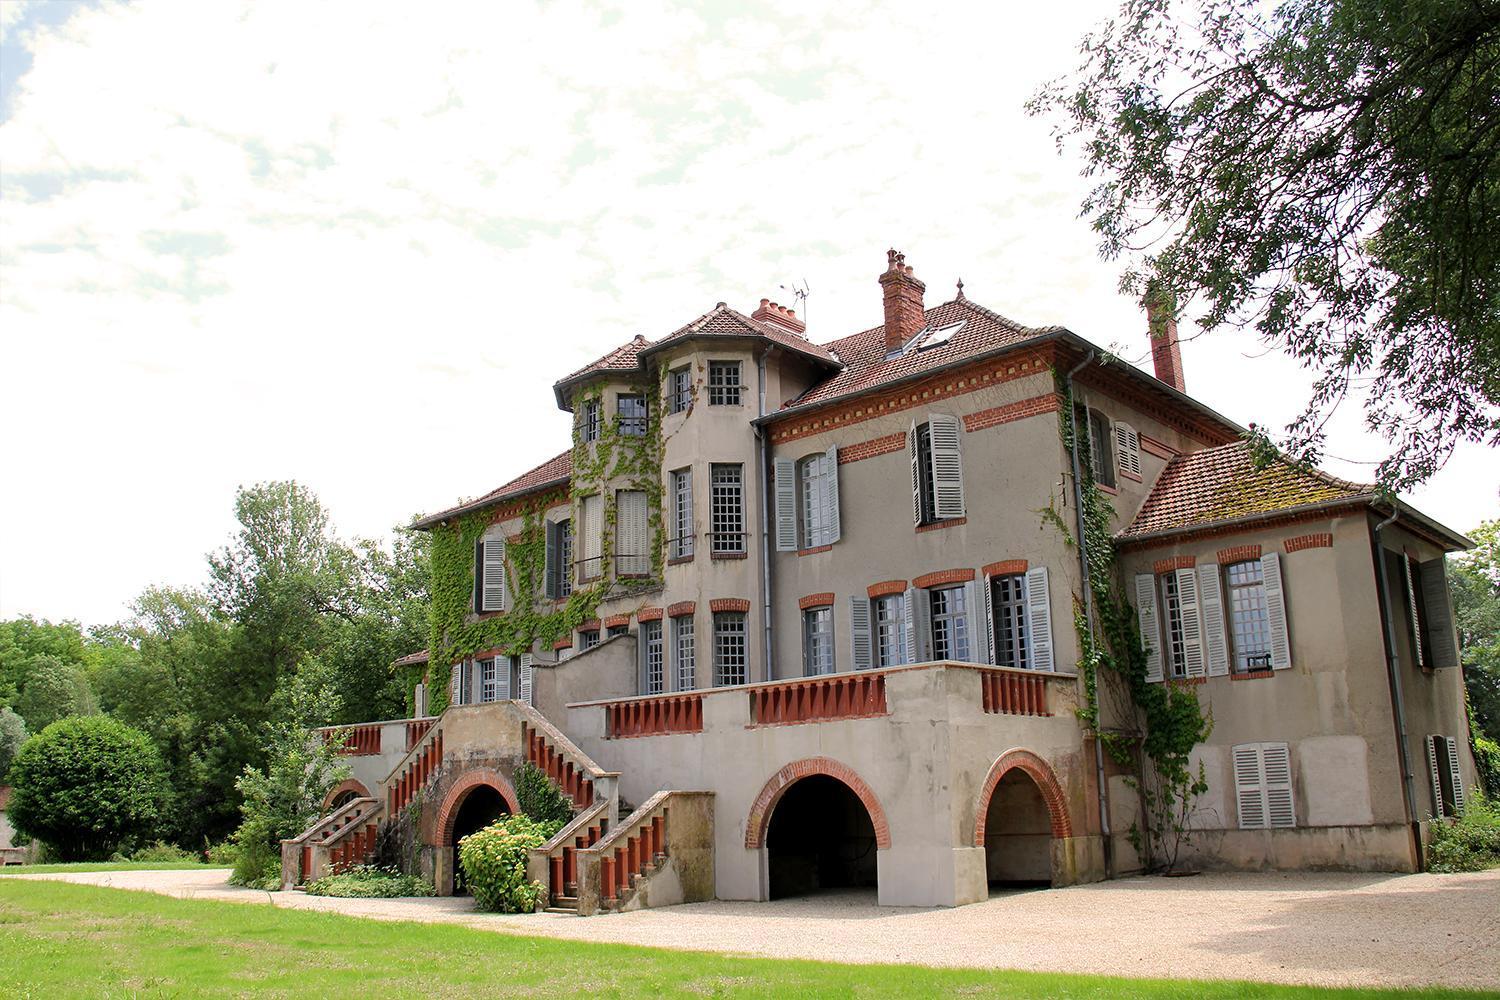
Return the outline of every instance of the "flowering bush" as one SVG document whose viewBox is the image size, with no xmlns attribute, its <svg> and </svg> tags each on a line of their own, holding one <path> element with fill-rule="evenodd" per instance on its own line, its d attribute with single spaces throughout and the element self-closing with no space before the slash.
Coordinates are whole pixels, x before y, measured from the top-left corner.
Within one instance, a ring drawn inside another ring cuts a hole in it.
<svg viewBox="0 0 1500 1000">
<path fill-rule="evenodd" d="M 418 876 L 402 874 L 397 868 L 357 865 L 313 881 L 306 886 L 306 892 L 310 895 L 350 898 L 391 898 L 435 895 L 434 886 Z"/>
<path fill-rule="evenodd" d="M 459 844 L 460 862 L 478 909 L 499 912 L 533 912 L 546 892 L 546 885 L 527 879 L 527 861 L 529 852 L 543 844 L 564 825 L 555 821 L 535 821 L 523 815 L 505 816 L 487 827 L 461 840 Z"/>
</svg>

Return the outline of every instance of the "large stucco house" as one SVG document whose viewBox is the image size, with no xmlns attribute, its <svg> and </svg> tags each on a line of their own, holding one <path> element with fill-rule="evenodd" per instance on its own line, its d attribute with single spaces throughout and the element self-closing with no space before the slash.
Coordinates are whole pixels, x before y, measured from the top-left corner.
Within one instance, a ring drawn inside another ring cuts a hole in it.
<svg viewBox="0 0 1500 1000">
<path fill-rule="evenodd" d="M 1022 327 L 963 295 L 932 306 L 912 268 L 893 250 L 880 277 L 882 324 L 818 344 L 792 310 L 764 300 L 747 316 L 722 303 L 669 334 L 636 338 L 554 384 L 558 407 L 573 415 L 573 441 L 554 458 L 478 498 L 419 520 L 433 540 L 433 647 L 401 663 L 413 679 L 412 718 L 346 729 L 354 777 L 330 797 L 328 816 L 283 851 L 287 885 L 394 843 L 446 893 L 455 889 L 455 841 L 516 805 L 515 771 L 525 760 L 539 765 L 577 804 L 576 820 L 532 859 L 554 906 L 589 912 L 712 897 L 759 900 L 833 886 L 874 886 L 885 905 L 957 905 L 985 898 L 996 881 L 1065 884 L 1140 871 L 1138 765 L 1102 751 L 1091 723 L 1129 745 L 1143 722 L 1116 678 L 1080 670 L 1081 635 L 1099 635 L 1098 595 L 1083 586 L 1088 544 L 1111 550 L 1105 587 L 1135 610 L 1150 683 L 1189 688 L 1214 724 L 1194 754 L 1209 785 L 1193 814 L 1192 866 L 1417 870 L 1431 819 L 1458 812 L 1475 779 L 1443 559 L 1468 541 L 1393 497 L 1279 460 L 1255 461 L 1247 431 L 1187 394 L 1175 322 L 1164 312 L 1140 324 L 1156 373 L 1150 376 L 1061 327 Z M 1101 498 L 1107 527 L 1079 516 Z"/>
</svg>

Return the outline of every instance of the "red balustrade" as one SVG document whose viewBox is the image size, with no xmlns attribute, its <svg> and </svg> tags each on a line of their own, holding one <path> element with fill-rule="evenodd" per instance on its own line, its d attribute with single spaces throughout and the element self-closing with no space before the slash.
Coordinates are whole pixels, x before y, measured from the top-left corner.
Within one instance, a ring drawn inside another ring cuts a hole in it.
<svg viewBox="0 0 1500 1000">
<path fill-rule="evenodd" d="M 438 769 L 441 763 L 443 754 L 443 733 L 439 729 L 414 756 L 409 758 L 403 771 L 390 785 L 388 807 L 392 816 L 404 808 L 418 795 Z"/>
<path fill-rule="evenodd" d="M 357 756 L 375 755 L 381 752 L 381 726 L 377 724 L 326 728 L 321 731 L 325 742 L 332 742 L 341 737 L 345 740 L 338 752 L 340 755 Z"/>
<path fill-rule="evenodd" d="M 614 901 L 631 888 L 634 877 L 647 875 L 667 855 L 666 832 L 669 812 L 664 805 L 658 805 L 649 819 L 643 818 L 634 826 L 632 835 L 609 838 L 619 843 L 610 850 L 608 844 L 600 859 L 600 890 L 604 901 Z"/>
<path fill-rule="evenodd" d="M 430 729 L 436 720 L 430 718 L 426 719 L 415 719 L 405 722 L 405 750 L 408 752 L 417 745 Z"/>
<path fill-rule="evenodd" d="M 845 674 L 806 679 L 755 688 L 750 691 L 752 722 L 757 725 L 792 724 L 839 719 L 872 717 L 888 714 L 885 674 Z"/>
<path fill-rule="evenodd" d="M 1038 716 L 1050 716 L 1047 705 L 1045 676 L 1038 674 L 1025 674 L 1006 671 L 981 671 L 983 711 L 987 713 Z"/>
<path fill-rule="evenodd" d="M 665 697 L 655 697 L 612 703 L 605 706 L 609 737 L 623 738 L 676 733 L 697 733 L 703 731 L 702 694 L 684 694 Z"/>
<path fill-rule="evenodd" d="M 593 780 L 587 777 L 581 767 L 566 759 L 561 752 L 554 748 L 545 735 L 539 730 L 526 726 L 523 730 L 523 740 L 526 750 L 527 760 L 543 771 L 572 800 L 576 808 L 585 808 L 593 803 L 594 797 Z"/>
</svg>

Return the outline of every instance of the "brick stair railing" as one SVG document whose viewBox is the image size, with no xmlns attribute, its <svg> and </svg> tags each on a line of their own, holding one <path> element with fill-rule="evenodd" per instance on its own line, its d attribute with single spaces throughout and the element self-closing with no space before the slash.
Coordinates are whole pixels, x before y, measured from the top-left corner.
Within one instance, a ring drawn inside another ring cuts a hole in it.
<svg viewBox="0 0 1500 1000">
<path fill-rule="evenodd" d="M 441 766 L 443 754 L 443 718 L 439 715 L 415 741 L 405 755 L 394 767 L 381 786 L 388 816 L 394 818 L 413 801 Z"/>
<path fill-rule="evenodd" d="M 597 878 L 599 905 L 601 909 L 614 909 L 623 905 L 635 892 L 640 883 L 655 873 L 668 854 L 669 791 L 662 791 L 655 794 L 592 847 L 579 852 Z"/>
<path fill-rule="evenodd" d="M 645 907 L 711 899 L 714 894 L 713 793 L 664 789 L 651 796 L 643 805 L 610 829 L 595 845 L 575 849 L 576 887 L 560 908 L 573 909 L 583 917 L 608 910 Z M 658 884 L 654 879 L 669 868 L 675 874 Z"/>
<path fill-rule="evenodd" d="M 334 870 L 366 862 L 373 851 L 380 822 L 384 814 L 382 803 L 372 796 L 352 800 L 315 824 L 298 837 L 282 841 L 282 888 L 288 890 L 315 880 Z"/>
<path fill-rule="evenodd" d="M 599 801 L 580 812 L 550 840 L 531 853 L 527 871 L 535 877 L 545 870 L 545 878 L 536 878 L 548 886 L 548 912 L 577 912 L 578 884 L 578 852 L 594 846 L 609 832 L 615 818 L 611 812 L 607 801 Z"/>
<path fill-rule="evenodd" d="M 611 818 L 618 813 L 618 772 L 606 771 L 585 754 L 533 707 L 517 702 L 516 707 L 522 715 L 522 742 L 526 759 L 544 772 L 574 804 L 575 809 L 585 809 L 599 801 L 608 802 Z"/>
</svg>

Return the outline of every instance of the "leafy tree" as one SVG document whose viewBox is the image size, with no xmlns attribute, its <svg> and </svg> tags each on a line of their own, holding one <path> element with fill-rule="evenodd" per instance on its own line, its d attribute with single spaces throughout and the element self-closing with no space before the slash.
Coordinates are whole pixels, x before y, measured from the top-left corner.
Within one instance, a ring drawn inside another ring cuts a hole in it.
<svg viewBox="0 0 1500 1000">
<path fill-rule="evenodd" d="M 1460 639 L 1465 685 L 1474 721 L 1481 733 L 1493 739 L 1500 736 L 1500 519 L 1485 521 L 1469 535 L 1477 544 L 1475 549 L 1449 560 L 1449 579 L 1457 628 Z"/>
<path fill-rule="evenodd" d="M 82 632 L 76 622 L 67 621 L 55 624 L 28 616 L 0 622 L 0 695 L 8 704 L 12 704 L 37 666 L 50 662 L 83 665 L 87 656 Z"/>
<path fill-rule="evenodd" d="M 0 708 L 0 785 L 8 784 L 7 778 L 11 764 L 28 736 L 28 732 L 23 719 L 9 708 Z"/>
<path fill-rule="evenodd" d="M 96 698 L 82 667 L 64 663 L 47 654 L 31 658 L 28 665 L 29 676 L 16 702 L 16 709 L 31 732 L 38 732 L 57 720 L 70 716 L 83 716 L 96 714 L 100 711 Z"/>
<path fill-rule="evenodd" d="M 156 748 L 143 733 L 103 716 L 65 719 L 50 725 L 23 745 L 11 768 L 13 791 L 9 815 L 17 830 L 40 841 L 65 862 L 106 858 L 124 843 L 143 839 L 153 834 L 166 793 L 165 770 Z"/>
<path fill-rule="evenodd" d="M 1108 259 L 1125 258 L 1124 290 L 1168 304 L 1199 297 L 1204 332 L 1230 325 L 1251 327 L 1268 343 L 1287 350 L 1317 375 L 1307 410 L 1289 426 L 1286 445 L 1297 457 L 1318 458 L 1327 416 L 1351 390 L 1368 391 L 1365 422 L 1395 446 L 1378 471 L 1382 482 L 1399 489 L 1430 476 L 1460 439 L 1500 444 L 1500 54 L 1500 0 L 1436 0 L 1399 4 L 1365 0 L 1291 0 L 1273 7 L 1250 0 L 1205 0 L 1190 19 L 1167 0 L 1126 0 L 1117 17 L 1084 39 L 1079 73 L 1046 86 L 1030 103 L 1031 112 L 1056 115 L 1059 143 L 1077 140 L 1095 186 L 1082 205 Z"/>
</svg>

